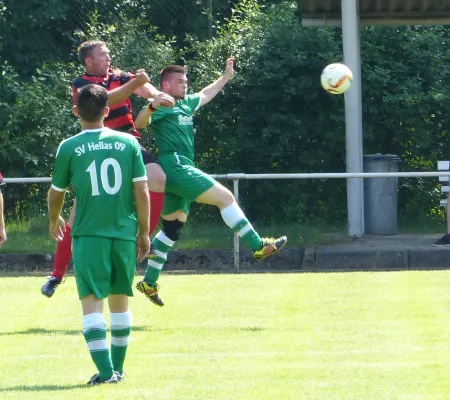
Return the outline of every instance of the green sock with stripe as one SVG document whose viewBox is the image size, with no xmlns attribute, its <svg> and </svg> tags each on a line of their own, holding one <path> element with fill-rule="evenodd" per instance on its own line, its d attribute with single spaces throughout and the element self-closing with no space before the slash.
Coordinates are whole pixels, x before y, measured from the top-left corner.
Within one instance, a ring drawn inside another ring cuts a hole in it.
<svg viewBox="0 0 450 400">
<path fill-rule="evenodd" d="M 92 313 L 83 316 L 83 334 L 89 349 L 92 358 L 99 372 L 100 380 L 104 381 L 110 379 L 113 373 L 113 367 L 110 355 L 109 347 L 106 338 L 106 320 L 102 313 Z"/>
<path fill-rule="evenodd" d="M 123 313 L 110 313 L 111 335 L 111 357 L 114 370 L 123 373 L 123 367 L 129 342 L 132 323 L 131 312 L 129 311 Z"/>
<path fill-rule="evenodd" d="M 235 201 L 234 203 L 227 207 L 221 210 L 221 214 L 224 221 L 244 242 L 252 251 L 259 250 L 262 246 L 262 241 L 260 237 L 246 217 L 241 209 Z"/>
<path fill-rule="evenodd" d="M 168 238 L 163 231 L 159 231 L 152 241 L 154 252 L 156 256 L 148 260 L 148 265 L 145 273 L 144 280 L 151 285 L 155 287 L 161 271 L 164 265 L 167 260 L 167 254 L 172 248 L 175 242 Z"/>
</svg>

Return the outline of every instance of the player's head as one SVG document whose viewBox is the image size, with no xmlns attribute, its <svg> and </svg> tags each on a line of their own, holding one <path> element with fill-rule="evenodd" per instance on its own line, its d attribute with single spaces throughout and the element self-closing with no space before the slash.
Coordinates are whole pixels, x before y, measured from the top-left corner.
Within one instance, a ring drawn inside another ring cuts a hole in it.
<svg viewBox="0 0 450 400">
<path fill-rule="evenodd" d="M 181 99 L 185 97 L 187 93 L 187 80 L 186 71 L 185 67 L 177 65 L 168 65 L 161 70 L 160 77 L 160 85 L 163 92 L 170 95 L 176 99 Z"/>
<path fill-rule="evenodd" d="M 74 113 L 84 122 L 93 123 L 102 122 L 109 110 L 107 106 L 108 95 L 106 89 L 99 85 L 95 84 L 89 84 L 82 87 L 78 93 L 75 107 L 74 108 Z"/>
<path fill-rule="evenodd" d="M 87 73 L 98 76 L 106 75 L 110 66 L 110 61 L 111 61 L 109 49 L 107 47 L 105 42 L 98 40 L 90 40 L 92 41 L 87 41 L 81 44 L 78 49 L 78 57 L 80 62 L 85 68 Z"/>
</svg>

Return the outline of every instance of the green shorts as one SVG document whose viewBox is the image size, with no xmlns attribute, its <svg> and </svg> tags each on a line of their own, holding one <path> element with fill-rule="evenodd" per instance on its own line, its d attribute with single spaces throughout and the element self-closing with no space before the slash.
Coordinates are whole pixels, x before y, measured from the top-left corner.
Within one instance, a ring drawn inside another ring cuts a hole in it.
<svg viewBox="0 0 450 400">
<path fill-rule="evenodd" d="M 202 194 L 215 185 L 215 180 L 194 166 L 194 164 L 189 158 L 176 154 L 159 156 L 159 162 L 163 169 L 166 175 L 166 184 L 164 204 L 162 215 L 167 215 L 180 210 L 188 214 L 191 203 L 197 199 Z"/>
<path fill-rule="evenodd" d="M 78 293 L 80 299 L 89 295 L 93 295 L 99 299 L 106 298 L 109 294 L 133 296 L 132 285 L 136 269 L 136 244 L 134 241 L 103 237 L 87 236 L 72 237 L 72 256 Z"/>
</svg>

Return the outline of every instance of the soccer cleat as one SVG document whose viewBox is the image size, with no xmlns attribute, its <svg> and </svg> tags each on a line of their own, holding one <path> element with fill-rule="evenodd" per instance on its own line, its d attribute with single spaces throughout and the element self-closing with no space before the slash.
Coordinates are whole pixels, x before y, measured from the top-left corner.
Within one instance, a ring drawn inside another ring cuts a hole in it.
<svg viewBox="0 0 450 400">
<path fill-rule="evenodd" d="M 114 374 L 116 374 L 118 382 L 123 382 L 125 379 L 125 375 L 126 375 L 125 371 L 120 372 L 118 371 L 114 371 L 113 370 Z"/>
<path fill-rule="evenodd" d="M 276 239 L 274 238 L 262 238 L 262 246 L 260 249 L 253 252 L 253 256 L 257 261 L 261 261 L 278 252 L 285 246 L 287 242 L 287 236 L 283 236 Z"/>
<path fill-rule="evenodd" d="M 93 375 L 87 383 L 87 385 L 91 385 L 108 384 L 115 384 L 122 381 L 124 379 L 120 380 L 119 379 L 116 372 L 113 372 L 113 375 L 107 380 L 102 381 L 100 378 L 99 374 L 97 374 Z"/>
<path fill-rule="evenodd" d="M 434 246 L 438 246 L 437 247 L 450 245 L 450 234 L 445 234 L 443 237 L 433 244 Z"/>
<path fill-rule="evenodd" d="M 145 281 L 141 281 L 136 284 L 136 288 L 142 293 L 151 301 L 155 304 L 161 307 L 164 306 L 164 303 L 158 294 L 159 285 L 153 286 L 148 283 Z"/>
<path fill-rule="evenodd" d="M 47 281 L 42 287 L 41 289 L 41 293 L 49 298 L 52 297 L 58 285 L 63 281 L 52 276 L 50 276 Z"/>
</svg>

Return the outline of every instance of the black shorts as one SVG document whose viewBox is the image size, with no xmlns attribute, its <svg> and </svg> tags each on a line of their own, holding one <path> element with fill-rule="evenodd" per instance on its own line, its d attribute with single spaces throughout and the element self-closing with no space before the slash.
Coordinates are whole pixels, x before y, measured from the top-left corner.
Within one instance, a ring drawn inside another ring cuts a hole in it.
<svg viewBox="0 0 450 400">
<path fill-rule="evenodd" d="M 143 161 L 145 165 L 153 163 L 158 163 L 158 162 L 155 156 L 143 147 L 142 144 L 139 143 L 141 151 L 142 157 L 143 157 Z"/>
</svg>

